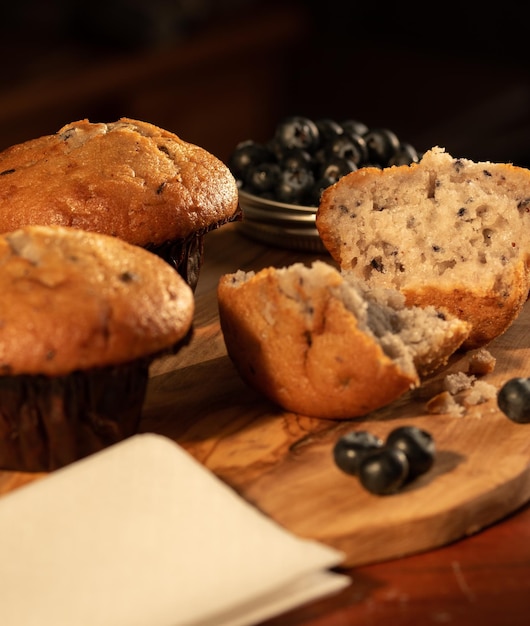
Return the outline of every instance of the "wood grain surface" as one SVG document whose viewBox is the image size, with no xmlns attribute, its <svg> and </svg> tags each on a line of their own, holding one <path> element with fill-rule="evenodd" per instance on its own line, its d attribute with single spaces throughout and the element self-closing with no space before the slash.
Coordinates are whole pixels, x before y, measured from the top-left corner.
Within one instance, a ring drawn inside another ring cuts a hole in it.
<svg viewBox="0 0 530 626">
<path fill-rule="evenodd" d="M 425 405 L 428 394 L 412 393 L 362 419 L 343 421 L 321 420 L 285 412 L 246 386 L 240 379 L 226 353 L 217 315 L 216 286 L 220 275 L 237 269 L 256 270 L 269 265 L 279 266 L 320 257 L 331 262 L 326 256 L 271 248 L 244 238 L 235 224 L 209 234 L 206 239 L 205 260 L 196 294 L 195 334 L 191 343 L 177 354 L 154 363 L 140 430 L 168 435 L 263 512 L 299 536 L 315 539 L 344 551 L 346 567 L 375 563 L 432 549 L 477 532 L 510 514 L 530 499 L 530 426 L 513 424 L 497 409 L 495 399 L 471 408 L 461 417 L 428 414 Z M 437 450 L 435 466 L 398 494 L 377 497 L 363 490 L 355 478 L 345 475 L 333 464 L 332 447 L 340 435 L 352 429 L 368 429 L 383 438 L 393 427 L 409 423 L 426 429 L 433 435 Z M 497 360 L 496 369 L 484 379 L 498 387 L 510 377 L 530 375 L 530 311 L 528 307 L 512 327 L 488 347 Z M 0 471 L 0 493 L 4 493 L 40 476 Z M 467 355 L 460 352 L 442 372 L 424 382 L 426 391 L 449 372 L 467 371 Z"/>
</svg>

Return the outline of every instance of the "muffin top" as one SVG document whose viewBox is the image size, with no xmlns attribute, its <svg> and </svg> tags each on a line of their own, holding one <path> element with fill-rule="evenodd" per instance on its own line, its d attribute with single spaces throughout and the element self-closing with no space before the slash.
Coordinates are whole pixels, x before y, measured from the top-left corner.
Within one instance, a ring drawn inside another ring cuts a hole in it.
<svg viewBox="0 0 530 626">
<path fill-rule="evenodd" d="M 192 326 L 194 307 L 193 291 L 172 267 L 156 255 L 115 237 L 58 226 L 29 226 L 0 235 L 0 375 L 39 374 L 57 376 L 80 370 L 123 363 L 142 357 L 152 357 L 174 347 L 187 336 Z"/>
<path fill-rule="evenodd" d="M 92 123 L 85 119 L 67 125 L 55 133 L 12 146 L 0 153 L 0 232 L 8 232 L 27 225 L 47 225 L 54 224 L 117 236 L 128 242 L 143 246 L 154 245 L 185 238 L 196 232 L 204 232 L 233 219 L 239 214 L 237 185 L 228 167 L 204 149 L 184 141 L 174 134 L 151 124 L 126 118 L 112 123 Z"/>
</svg>

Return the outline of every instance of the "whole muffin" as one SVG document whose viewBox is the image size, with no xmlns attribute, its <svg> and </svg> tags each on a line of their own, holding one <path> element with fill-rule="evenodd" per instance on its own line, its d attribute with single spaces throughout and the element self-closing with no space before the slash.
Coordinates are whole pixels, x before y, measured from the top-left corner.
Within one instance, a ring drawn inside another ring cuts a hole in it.
<svg viewBox="0 0 530 626">
<path fill-rule="evenodd" d="M 27 225 L 59 225 L 112 235 L 155 252 L 175 267 L 192 288 L 196 287 L 203 254 L 203 236 L 209 231 L 241 217 L 236 182 L 226 165 L 204 149 L 184 141 L 174 134 L 152 124 L 127 118 L 111 123 L 93 123 L 83 120 L 66 125 L 55 134 L 33 139 L 0 152 L 0 232 L 8 232 Z"/>
<path fill-rule="evenodd" d="M 47 471 L 65 465 L 133 434 L 137 431 L 146 390 L 150 363 L 161 354 L 179 349 L 191 337 L 194 306 L 193 290 L 166 262 L 150 252 L 114 237 L 57 226 L 29 226 L 0 236 L 0 290 L 3 304 L 0 308 L 0 468 L 27 471 Z"/>
</svg>

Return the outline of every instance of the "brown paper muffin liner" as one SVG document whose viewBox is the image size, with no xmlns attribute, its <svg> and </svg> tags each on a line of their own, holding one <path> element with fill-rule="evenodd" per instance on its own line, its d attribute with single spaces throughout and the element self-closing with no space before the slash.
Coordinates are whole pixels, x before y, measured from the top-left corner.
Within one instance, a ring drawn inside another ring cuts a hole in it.
<svg viewBox="0 0 530 626">
<path fill-rule="evenodd" d="M 148 381 L 148 375 L 151 358 L 145 358 L 128 364 L 74 372 L 68 375 L 56 377 L 38 375 L 0 376 L 0 469 L 33 472 L 51 471 L 84 457 L 119 441 L 137 432 Z"/>
<path fill-rule="evenodd" d="M 204 229 L 197 231 L 186 238 L 179 239 L 172 241 L 167 241 L 161 244 L 145 244 L 145 248 L 163 259 L 176 269 L 193 290 L 194 292 L 198 282 L 204 254 L 204 236 L 209 232 L 218 228 L 230 222 L 242 221 L 242 213 L 240 207 L 232 217 L 212 225 Z"/>
<path fill-rule="evenodd" d="M 160 257 L 172 266 L 182 277 L 195 292 L 199 276 L 202 262 L 204 246 L 202 233 L 196 233 L 185 239 L 181 239 L 174 241 L 167 241 L 160 245 L 148 244 L 144 248 Z"/>
</svg>

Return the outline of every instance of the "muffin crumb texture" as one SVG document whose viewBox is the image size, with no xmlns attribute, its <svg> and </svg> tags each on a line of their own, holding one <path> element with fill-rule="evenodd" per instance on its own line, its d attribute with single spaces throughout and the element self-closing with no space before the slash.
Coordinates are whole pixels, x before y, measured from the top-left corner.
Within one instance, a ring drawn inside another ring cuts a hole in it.
<svg viewBox="0 0 530 626">
<path fill-rule="evenodd" d="M 460 371 L 446 374 L 440 382 L 441 390 L 430 398 L 425 405 L 430 414 L 446 414 L 461 417 L 465 415 L 470 408 L 496 398 L 498 391 L 494 385 L 480 378 L 494 371 L 496 359 L 486 348 L 471 351 L 467 354 L 468 360 L 468 372 Z"/>
<path fill-rule="evenodd" d="M 420 383 L 421 377 L 440 368 L 468 336 L 469 324 L 432 307 L 407 307 L 403 295 L 392 289 L 368 289 L 358 278 L 347 272 L 341 273 L 327 263 L 316 261 L 310 266 L 298 263 L 282 268 L 268 268 L 256 273 L 239 272 L 221 277 L 218 289 L 219 315 L 228 353 L 244 380 L 287 410 L 311 416 L 330 418 L 346 418 L 358 416 L 385 405 Z"/>
<path fill-rule="evenodd" d="M 506 330 L 518 315 L 526 301 L 530 283 L 527 265 L 530 246 L 530 171 L 510 164 L 479 162 L 455 158 L 436 146 L 427 152 L 420 161 L 409 166 L 397 166 L 384 169 L 363 168 L 345 176 L 323 193 L 316 219 L 317 228 L 325 246 L 342 269 L 351 270 L 371 286 L 393 287 L 405 295 L 408 303 L 421 306 L 427 304 L 443 307 L 472 324 L 473 328 L 466 343 L 467 348 L 480 348 Z"/>
</svg>

